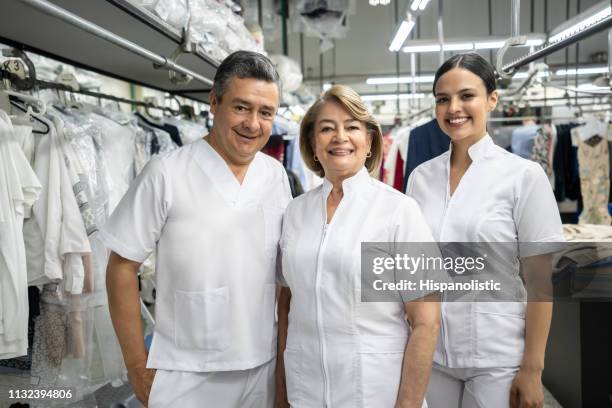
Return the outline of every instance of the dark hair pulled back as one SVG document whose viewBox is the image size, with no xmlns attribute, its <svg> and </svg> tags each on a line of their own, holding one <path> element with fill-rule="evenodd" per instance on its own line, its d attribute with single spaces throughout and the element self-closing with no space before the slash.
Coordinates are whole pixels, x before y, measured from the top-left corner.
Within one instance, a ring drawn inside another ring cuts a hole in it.
<svg viewBox="0 0 612 408">
<path fill-rule="evenodd" d="M 436 95 L 435 88 L 440 77 L 452 69 L 456 68 L 460 68 L 468 70 L 481 78 L 489 94 L 497 89 L 496 82 L 496 75 L 495 68 L 488 61 L 478 54 L 473 52 L 467 53 L 457 54 L 446 60 L 438 69 L 435 75 L 433 86 L 433 94 Z"/>
</svg>

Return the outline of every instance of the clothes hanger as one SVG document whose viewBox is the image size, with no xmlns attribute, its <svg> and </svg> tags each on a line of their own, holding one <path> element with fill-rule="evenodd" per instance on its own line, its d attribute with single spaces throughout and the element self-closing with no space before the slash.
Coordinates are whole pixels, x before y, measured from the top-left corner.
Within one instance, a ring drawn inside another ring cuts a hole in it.
<svg viewBox="0 0 612 408">
<path fill-rule="evenodd" d="M 22 112 L 26 113 L 26 118 L 29 118 L 30 121 L 34 121 L 39 123 L 44 126 L 44 130 L 40 130 L 33 128 L 31 132 L 38 134 L 47 134 L 50 132 L 50 128 L 48 124 L 36 116 L 29 105 L 28 108 L 25 108 L 15 101 L 11 100 L 10 104 Z"/>
</svg>

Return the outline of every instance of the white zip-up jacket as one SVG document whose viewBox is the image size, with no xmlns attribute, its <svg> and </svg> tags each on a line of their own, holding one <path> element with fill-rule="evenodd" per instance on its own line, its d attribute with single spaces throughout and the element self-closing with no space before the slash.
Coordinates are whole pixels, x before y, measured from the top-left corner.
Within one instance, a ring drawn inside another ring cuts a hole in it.
<svg viewBox="0 0 612 408">
<path fill-rule="evenodd" d="M 355 175 L 343 181 L 343 197 L 330 223 L 326 224 L 326 201 L 332 187 L 329 181 L 290 202 L 284 217 L 281 240 L 283 279 L 292 292 L 287 343 L 284 358 L 289 403 L 294 407 L 393 407 L 396 400 L 405 348 L 409 337 L 409 328 L 405 315 L 405 305 L 401 302 L 361 302 L 361 242 L 432 242 L 432 236 L 421 212 L 414 200 L 370 177 L 364 167 Z"/>
</svg>

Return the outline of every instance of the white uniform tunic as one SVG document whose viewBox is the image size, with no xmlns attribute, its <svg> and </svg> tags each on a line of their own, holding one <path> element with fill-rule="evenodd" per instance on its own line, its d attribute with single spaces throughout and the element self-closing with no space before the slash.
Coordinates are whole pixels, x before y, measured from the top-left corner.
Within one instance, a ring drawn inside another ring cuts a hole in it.
<svg viewBox="0 0 612 408">
<path fill-rule="evenodd" d="M 286 349 L 284 353 L 288 398 L 292 407 L 393 407 L 396 401 L 403 357 L 409 334 L 404 304 L 400 302 L 361 302 L 361 242 L 396 242 L 401 241 L 432 242 L 431 233 L 417 205 L 413 200 L 370 177 L 365 169 L 343 182 L 343 197 L 330 223 L 326 225 L 326 200 L 333 186 L 325 179 L 324 184 L 293 200 L 288 207 L 284 218 L 281 242 L 283 277 L 292 294 Z"/>
<path fill-rule="evenodd" d="M 276 352 L 275 295 L 275 266 L 282 215 L 291 196 L 286 174 L 281 164 L 271 157 L 258 153 L 250 165 L 241 186 L 225 162 L 206 141 L 201 140 L 150 161 L 133 183 L 100 234 L 101 240 L 113 251 L 126 258 L 143 262 L 152 251 L 156 250 L 156 325 L 147 367 L 168 370 L 208 372 L 215 371 L 244 370 L 258 366 L 272 359 Z"/>
<path fill-rule="evenodd" d="M 437 241 L 442 242 L 463 242 L 516 243 L 516 249 L 505 265 L 501 265 L 504 271 L 512 271 L 518 280 L 519 268 L 518 258 L 555 251 L 560 245 L 551 244 L 521 245 L 530 243 L 563 242 L 562 226 L 555 199 L 546 175 L 540 165 L 510 153 L 495 145 L 487 135 L 467 150 L 472 162 L 451 197 L 449 189 L 449 174 L 451 150 L 420 165 L 410 176 L 406 193 L 418 202 Z M 525 302 L 443 302 L 441 330 L 433 360 L 442 365 L 455 368 L 515 367 L 520 364 L 524 350 Z"/>
</svg>

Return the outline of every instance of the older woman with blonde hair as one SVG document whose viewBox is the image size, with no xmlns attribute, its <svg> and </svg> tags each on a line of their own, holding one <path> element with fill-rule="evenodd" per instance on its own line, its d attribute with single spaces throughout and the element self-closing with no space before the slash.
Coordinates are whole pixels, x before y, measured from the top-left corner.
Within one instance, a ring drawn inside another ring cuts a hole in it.
<svg viewBox="0 0 612 408">
<path fill-rule="evenodd" d="M 279 349 L 277 367 L 277 406 L 308 407 L 422 407 L 439 327 L 439 307 L 434 294 L 427 294 L 415 301 L 361 302 L 361 247 L 364 242 L 431 242 L 433 238 L 422 214 L 415 201 L 372 178 L 369 174 L 378 168 L 382 154 L 382 135 L 380 127 L 357 93 L 348 87 L 336 85 L 324 93 L 309 109 L 301 124 L 300 147 L 303 158 L 309 168 L 324 178 L 324 184 L 291 201 L 284 216 L 281 240 L 283 288 L 279 300 Z"/>
</svg>

